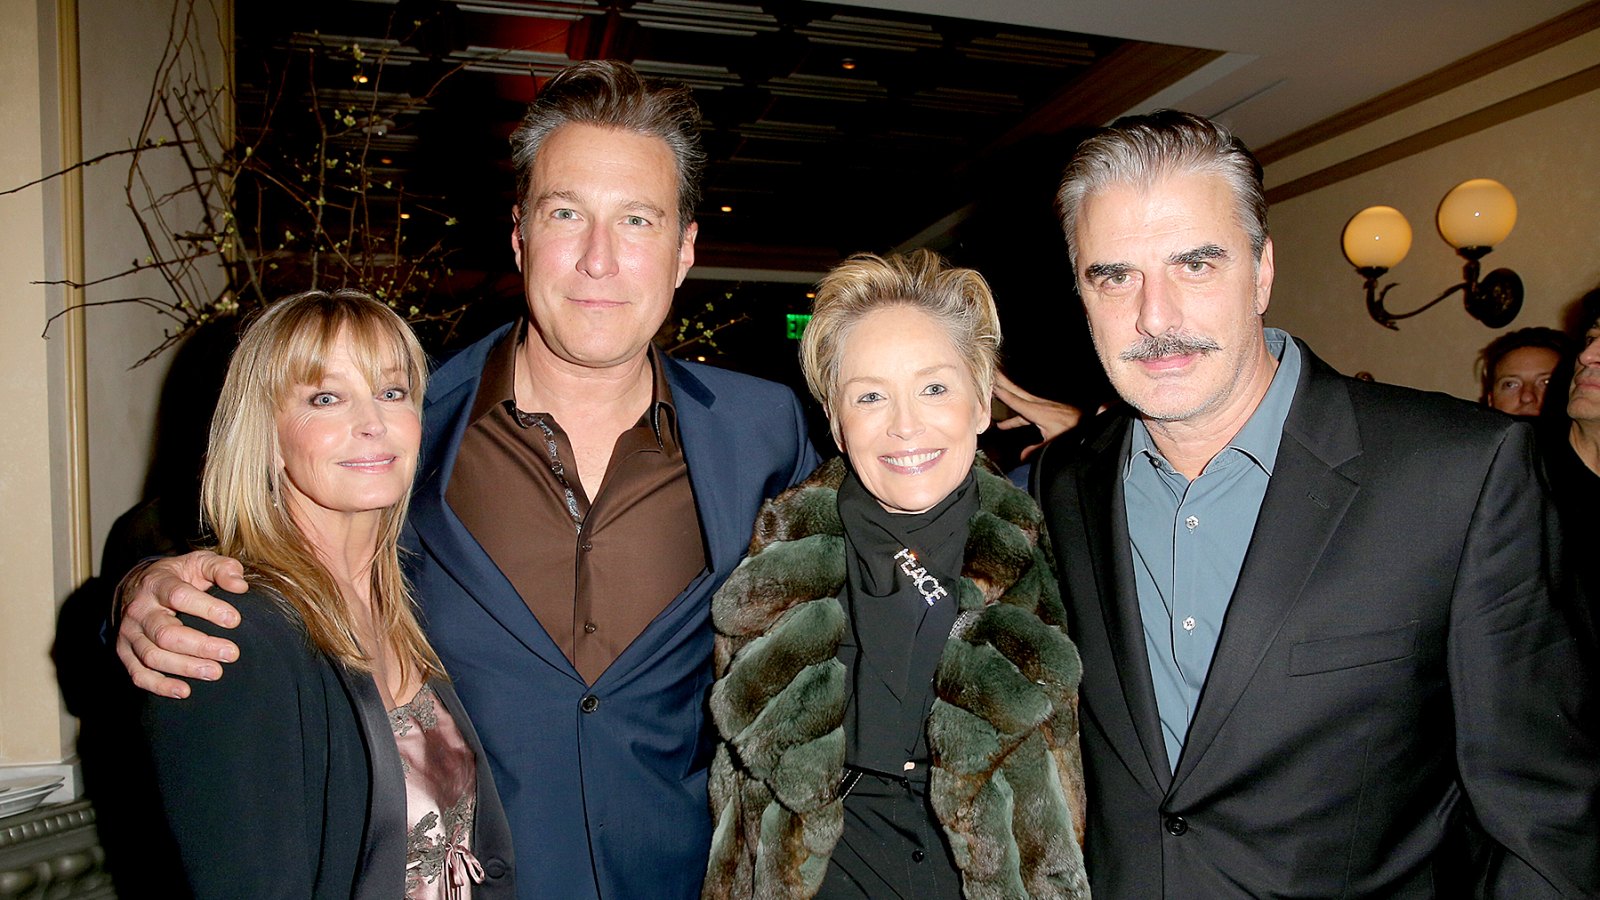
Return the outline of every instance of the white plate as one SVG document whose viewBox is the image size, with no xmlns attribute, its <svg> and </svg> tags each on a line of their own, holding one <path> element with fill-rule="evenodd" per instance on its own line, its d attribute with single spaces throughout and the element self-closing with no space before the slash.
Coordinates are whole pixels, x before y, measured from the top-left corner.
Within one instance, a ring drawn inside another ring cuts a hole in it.
<svg viewBox="0 0 1600 900">
<path fill-rule="evenodd" d="M 46 776 L 19 780 L 0 785 L 0 818 L 28 811 L 37 806 L 66 780 L 59 776 Z"/>
</svg>

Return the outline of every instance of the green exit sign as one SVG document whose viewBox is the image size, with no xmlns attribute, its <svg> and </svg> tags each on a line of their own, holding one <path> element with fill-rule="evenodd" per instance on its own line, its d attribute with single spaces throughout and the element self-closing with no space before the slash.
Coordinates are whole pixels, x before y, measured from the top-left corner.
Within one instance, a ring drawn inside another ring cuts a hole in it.
<svg viewBox="0 0 1600 900">
<path fill-rule="evenodd" d="M 801 314 L 789 313 L 787 317 L 787 338 L 799 341 L 812 318 L 812 314 Z"/>
</svg>

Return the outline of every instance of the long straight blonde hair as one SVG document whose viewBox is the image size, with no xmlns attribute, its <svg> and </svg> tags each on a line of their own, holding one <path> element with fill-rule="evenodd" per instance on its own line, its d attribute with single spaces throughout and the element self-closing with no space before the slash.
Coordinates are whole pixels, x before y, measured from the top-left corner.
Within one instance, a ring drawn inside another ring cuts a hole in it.
<svg viewBox="0 0 1600 900">
<path fill-rule="evenodd" d="M 312 645 L 355 671 L 372 672 L 372 655 L 360 646 L 349 607 L 329 571 L 279 498 L 281 473 L 275 464 L 277 443 L 276 418 L 296 386 L 319 383 L 329 355 L 340 336 L 347 336 L 355 363 L 371 384 L 380 384 L 383 371 L 397 369 L 405 373 L 413 407 L 420 411 L 427 375 L 426 357 L 410 328 L 390 308 L 359 291 L 341 290 L 331 293 L 312 291 L 285 298 L 266 307 L 247 328 L 233 354 L 211 426 L 201 492 L 202 515 L 214 538 L 216 551 L 243 563 L 248 581 L 273 593 L 302 620 Z M 414 612 L 413 598 L 399 561 L 399 537 L 409 504 L 409 491 L 382 512 L 370 583 L 373 607 L 381 632 L 400 661 L 424 677 L 445 677 L 442 664 L 422 633 Z"/>
</svg>

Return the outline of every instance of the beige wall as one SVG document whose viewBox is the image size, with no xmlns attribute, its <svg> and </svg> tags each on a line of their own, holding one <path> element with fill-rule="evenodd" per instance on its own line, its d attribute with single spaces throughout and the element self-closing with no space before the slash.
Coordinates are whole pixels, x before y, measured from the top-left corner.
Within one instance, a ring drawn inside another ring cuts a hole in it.
<svg viewBox="0 0 1600 900">
<path fill-rule="evenodd" d="M 1273 206 L 1270 212 L 1278 272 L 1268 322 L 1304 338 L 1326 361 L 1346 372 L 1369 370 L 1379 379 L 1477 399 L 1473 362 L 1481 347 L 1502 331 L 1533 325 L 1559 326 L 1562 312 L 1573 300 L 1600 284 L 1600 146 L 1595 123 L 1600 122 L 1600 91 L 1593 91 Z M 1519 217 L 1513 233 L 1483 261 L 1484 271 L 1507 266 L 1521 275 L 1527 294 L 1524 309 L 1507 329 L 1491 330 L 1466 314 L 1457 295 L 1391 331 L 1374 323 L 1366 314 L 1361 280 L 1341 254 L 1340 233 L 1347 219 L 1365 206 L 1384 204 L 1398 208 L 1411 222 L 1415 239 L 1409 256 L 1382 281 L 1399 283 L 1385 303 L 1394 312 L 1414 309 L 1460 281 L 1462 261 L 1438 235 L 1433 218 L 1438 202 L 1453 185 L 1472 177 L 1492 177 L 1507 185 L 1518 199 Z M 1460 88 L 1275 163 L 1266 170 L 1269 188 L 1448 121 L 1594 65 L 1600 58 L 1600 32 L 1592 32 Z"/>
<path fill-rule="evenodd" d="M 47 289 L 29 283 L 45 275 L 53 248 L 44 237 L 52 228 L 42 191 L 30 190 L 0 198 L 5 239 L 0 241 L 0 422 L 0 545 L 0 705 L 0 765 L 60 761 L 71 753 L 69 723 L 61 712 L 48 655 L 57 604 L 69 587 L 63 563 L 65 554 L 52 488 L 51 349 L 38 335 L 51 308 Z M 54 78 L 53 51 L 40 47 L 54 33 L 53 21 L 41 21 L 36 0 L 0 0 L 0 111 L 0 185 L 11 187 L 36 178 L 44 170 L 46 149 L 40 135 L 55 131 L 54 110 L 41 102 L 41 77 Z"/>
<path fill-rule="evenodd" d="M 0 710 L 0 777 L 34 770 L 69 771 L 76 723 L 63 710 L 49 653 L 60 603 L 78 586 L 75 571 L 97 567 L 107 531 L 116 516 L 140 499 L 153 440 L 155 408 L 168 357 L 130 371 L 130 366 L 162 340 L 163 319 L 136 304 L 88 310 L 83 390 L 72 387 L 70 338 L 60 322 L 41 340 L 43 322 L 66 302 L 66 291 L 30 283 L 63 277 L 69 259 L 64 235 L 79 233 L 72 204 L 64 203 L 61 179 L 0 198 L 0 301 L 0 503 Z M 154 73 L 166 43 L 173 0 L 130 0 L 117 3 L 83 2 L 76 29 L 80 69 L 82 149 L 85 158 L 130 146 L 143 118 Z M 0 190 L 59 171 L 65 157 L 55 26 L 61 0 L 0 0 L 0 123 Z M 126 205 L 127 161 L 119 157 L 84 171 L 81 229 L 85 274 L 89 281 L 111 274 L 150 254 Z M 161 278 L 143 275 L 88 289 L 88 302 L 143 295 L 168 296 Z M 67 429 L 68 411 L 81 402 L 87 406 L 88 469 L 74 475 Z M 73 557 L 71 496 L 74 485 L 87 490 L 89 546 Z M 220 85 L 225 59 L 214 18 L 205 32 L 211 47 L 206 62 Z M 183 173 L 175 156 L 145 169 L 157 184 L 179 184 Z M 183 214 L 173 209 L 171 221 L 188 225 Z"/>
</svg>

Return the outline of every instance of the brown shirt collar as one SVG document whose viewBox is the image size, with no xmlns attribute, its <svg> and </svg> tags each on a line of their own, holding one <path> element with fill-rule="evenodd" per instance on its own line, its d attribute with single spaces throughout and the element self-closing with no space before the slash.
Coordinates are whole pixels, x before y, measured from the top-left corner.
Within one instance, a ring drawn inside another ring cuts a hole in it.
<svg viewBox="0 0 1600 900">
<path fill-rule="evenodd" d="M 514 392 L 516 357 L 524 341 L 528 339 L 528 320 L 523 318 L 492 347 L 485 361 L 478 391 L 467 425 L 475 423 L 497 406 L 516 409 Z M 652 371 L 652 401 L 639 422 L 650 424 L 655 433 L 658 445 L 665 446 L 665 441 L 679 442 L 678 426 L 670 386 L 657 348 L 653 344 L 647 349 Z"/>
</svg>

